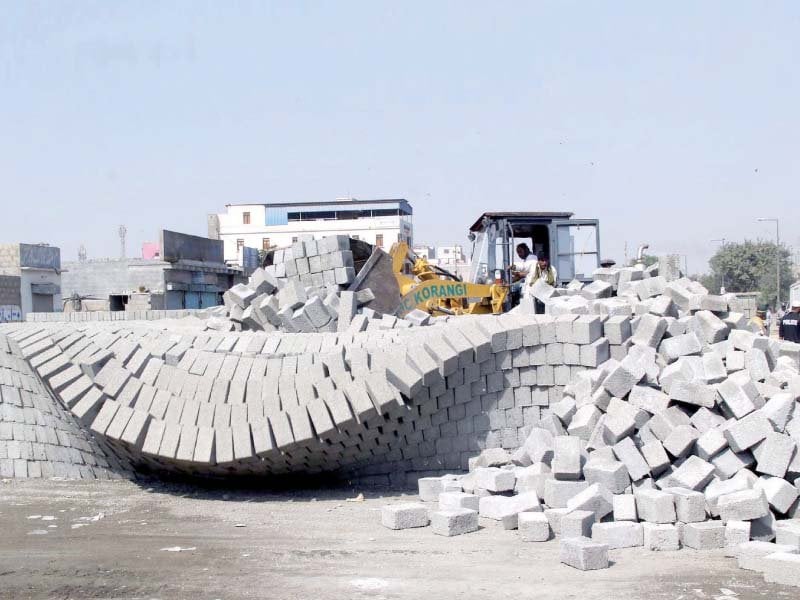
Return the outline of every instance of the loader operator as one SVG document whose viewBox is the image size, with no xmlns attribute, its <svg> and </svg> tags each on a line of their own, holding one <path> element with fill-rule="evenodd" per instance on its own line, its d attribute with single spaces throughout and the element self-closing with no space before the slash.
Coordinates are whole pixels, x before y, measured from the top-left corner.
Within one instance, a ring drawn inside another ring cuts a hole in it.
<svg viewBox="0 0 800 600">
<path fill-rule="evenodd" d="M 780 339 L 791 342 L 800 343 L 800 300 L 792 302 L 791 310 L 784 315 L 779 324 L 779 335 Z"/>
<path fill-rule="evenodd" d="M 514 305 L 518 304 L 521 297 L 525 295 L 527 290 L 527 279 L 536 267 L 537 261 L 537 257 L 531 251 L 529 247 L 526 243 L 521 243 L 516 246 L 516 252 L 520 260 L 514 263 L 512 270 L 512 283 L 511 287 L 512 303 Z"/>
<path fill-rule="evenodd" d="M 535 267 L 537 263 L 537 257 L 531 251 L 526 243 L 521 243 L 516 246 L 516 252 L 520 260 L 514 264 L 514 268 L 512 272 L 514 282 L 524 280 Z"/>
</svg>

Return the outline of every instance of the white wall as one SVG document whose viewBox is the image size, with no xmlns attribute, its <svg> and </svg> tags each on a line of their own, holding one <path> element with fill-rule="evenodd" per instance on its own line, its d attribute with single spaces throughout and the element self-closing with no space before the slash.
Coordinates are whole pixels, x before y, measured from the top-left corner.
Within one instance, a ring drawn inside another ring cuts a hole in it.
<svg viewBox="0 0 800 600">
<path fill-rule="evenodd" d="M 375 244 L 378 235 L 383 235 L 383 246 L 387 251 L 397 240 L 400 233 L 413 241 L 413 231 L 410 217 L 390 216 L 347 220 L 292 221 L 285 225 L 265 226 L 266 213 L 264 205 L 247 205 L 245 206 L 228 206 L 228 212 L 219 214 L 220 228 L 220 238 L 224 244 L 224 256 L 226 261 L 235 261 L 241 264 L 241 253 L 237 251 L 237 239 L 243 239 L 245 246 L 261 249 L 263 238 L 269 238 L 271 246 L 284 247 L 290 246 L 294 238 L 304 234 L 311 234 L 316 240 L 327 235 L 344 234 Z M 250 212 L 250 225 L 243 224 L 243 212 Z"/>
</svg>

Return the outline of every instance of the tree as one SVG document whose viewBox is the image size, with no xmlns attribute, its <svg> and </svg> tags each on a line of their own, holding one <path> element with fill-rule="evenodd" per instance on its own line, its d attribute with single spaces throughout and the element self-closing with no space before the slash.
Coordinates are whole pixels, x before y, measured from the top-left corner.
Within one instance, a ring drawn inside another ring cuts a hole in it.
<svg viewBox="0 0 800 600">
<path fill-rule="evenodd" d="M 710 290 L 718 289 L 724 285 L 727 292 L 759 292 L 759 303 L 775 306 L 776 300 L 776 246 L 774 242 L 746 240 L 742 243 L 731 243 L 721 246 L 709 262 L 711 272 L 701 278 L 701 283 Z M 782 245 L 780 249 L 781 289 L 781 301 L 786 302 L 789 297 L 789 291 L 793 278 L 790 252 Z"/>
</svg>

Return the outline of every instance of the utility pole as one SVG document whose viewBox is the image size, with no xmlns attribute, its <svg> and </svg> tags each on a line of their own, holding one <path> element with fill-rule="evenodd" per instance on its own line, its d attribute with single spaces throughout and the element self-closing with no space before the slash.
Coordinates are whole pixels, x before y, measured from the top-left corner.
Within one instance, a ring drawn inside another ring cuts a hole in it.
<svg viewBox="0 0 800 600">
<path fill-rule="evenodd" d="M 723 236 L 723 238 L 710 240 L 713 243 L 721 243 L 721 247 L 724 251 L 726 240 Z M 721 272 L 721 294 L 723 289 L 725 289 L 724 268 Z"/>
<path fill-rule="evenodd" d="M 776 306 L 776 312 L 780 307 L 780 291 L 781 287 L 780 280 L 780 255 L 781 257 L 780 248 L 779 225 L 779 219 L 775 218 L 758 218 L 757 221 L 762 222 L 774 222 L 776 227 L 776 277 L 777 283 Z"/>
</svg>

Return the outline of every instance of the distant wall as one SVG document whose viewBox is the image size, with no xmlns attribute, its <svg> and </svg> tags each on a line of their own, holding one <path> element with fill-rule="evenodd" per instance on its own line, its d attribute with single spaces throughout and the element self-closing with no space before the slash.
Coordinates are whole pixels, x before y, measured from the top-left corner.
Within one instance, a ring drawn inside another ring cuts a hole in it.
<svg viewBox="0 0 800 600">
<path fill-rule="evenodd" d="M 4 275 L 0 275 L 0 305 L 10 305 L 21 306 L 20 288 L 21 278 L 17 276 Z"/>
<path fill-rule="evenodd" d="M 223 242 L 219 240 L 214 240 L 199 236 L 195 236 L 162 229 L 161 236 L 161 245 L 162 259 L 169 262 L 176 262 L 180 260 L 189 260 L 205 262 L 224 263 Z"/>
<path fill-rule="evenodd" d="M 15 276 L 19 276 L 21 271 L 20 267 L 19 244 L 0 244 L 0 275 Z"/>
<path fill-rule="evenodd" d="M 169 318 L 180 318 L 195 314 L 202 311 L 189 309 L 181 310 L 160 310 L 114 311 L 103 310 L 74 312 L 40 313 L 31 312 L 25 315 L 25 320 L 29 322 L 71 322 L 133 320 L 155 320 Z"/>
<path fill-rule="evenodd" d="M 84 296 L 96 296 L 104 300 L 111 294 L 127 294 L 137 290 L 141 285 L 150 291 L 164 292 L 164 280 L 163 271 L 169 265 L 161 261 L 147 261 L 139 259 L 115 259 L 65 263 L 62 275 L 62 293 L 65 298 L 75 293 Z"/>
</svg>

